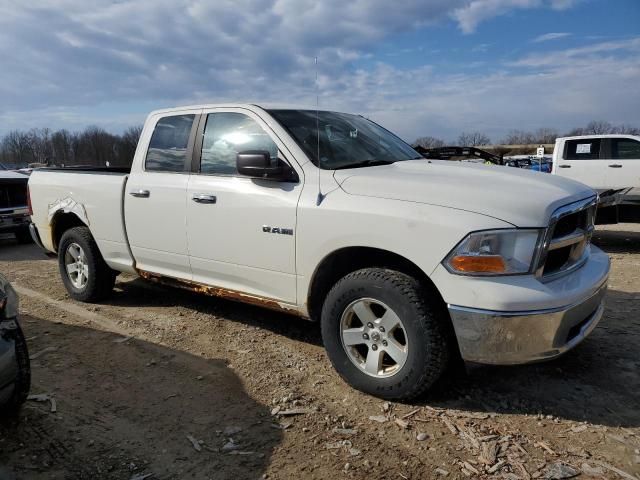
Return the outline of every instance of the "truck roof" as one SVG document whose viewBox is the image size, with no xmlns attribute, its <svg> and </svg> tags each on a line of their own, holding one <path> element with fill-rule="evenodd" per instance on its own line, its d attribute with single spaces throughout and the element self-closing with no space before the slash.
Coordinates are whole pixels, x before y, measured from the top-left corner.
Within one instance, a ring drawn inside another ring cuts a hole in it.
<svg viewBox="0 0 640 480">
<path fill-rule="evenodd" d="M 275 103 L 262 103 L 258 104 L 254 103 L 216 103 L 212 104 L 199 104 L 180 106 L 154 110 L 148 115 L 162 115 L 185 110 L 220 108 L 244 108 L 250 110 L 279 110 L 283 109 L 316 111 L 316 107 L 304 106 L 297 104 Z M 322 108 L 318 111 L 339 111 L 337 110 Z"/>
<path fill-rule="evenodd" d="M 576 136 L 558 137 L 555 141 L 562 140 L 586 139 L 597 138 L 628 138 L 638 140 L 640 140 L 640 136 L 636 135 L 624 134 L 601 134 L 597 135 L 582 135 Z"/>
<path fill-rule="evenodd" d="M 299 105 L 285 104 L 273 104 L 263 103 L 259 104 L 253 103 L 215 103 L 211 104 L 198 104 L 166 108 L 154 110 L 149 114 L 164 114 L 189 109 L 200 109 L 223 108 L 245 108 L 250 110 L 261 109 L 305 109 L 310 110 L 313 108 L 304 108 Z"/>
</svg>

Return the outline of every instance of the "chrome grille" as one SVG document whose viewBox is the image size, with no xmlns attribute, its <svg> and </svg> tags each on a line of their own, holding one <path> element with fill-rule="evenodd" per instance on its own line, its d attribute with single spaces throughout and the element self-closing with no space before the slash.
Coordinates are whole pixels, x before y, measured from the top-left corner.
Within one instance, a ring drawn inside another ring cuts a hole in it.
<svg viewBox="0 0 640 480">
<path fill-rule="evenodd" d="M 567 273 L 580 267 L 588 257 L 590 240 L 593 233 L 597 201 L 596 196 L 588 199 L 573 203 L 562 207 L 557 210 L 553 214 L 542 245 L 537 264 L 536 275 L 544 280 L 548 280 Z"/>
</svg>

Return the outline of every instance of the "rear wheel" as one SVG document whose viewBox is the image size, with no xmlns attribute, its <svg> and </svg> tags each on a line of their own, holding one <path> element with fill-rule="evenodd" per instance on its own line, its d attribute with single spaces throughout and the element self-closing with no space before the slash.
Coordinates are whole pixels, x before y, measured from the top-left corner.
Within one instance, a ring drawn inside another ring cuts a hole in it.
<svg viewBox="0 0 640 480">
<path fill-rule="evenodd" d="M 420 395 L 432 386 L 445 372 L 451 356 L 450 339 L 446 329 L 446 320 L 431 303 L 440 300 L 427 298 L 428 294 L 417 280 L 400 272 L 372 267 L 351 273 L 338 282 L 327 295 L 322 312 L 322 333 L 325 346 L 332 364 L 345 381 L 361 391 L 386 399 L 407 400 Z"/>
<path fill-rule="evenodd" d="M 74 227 L 65 232 L 60 241 L 58 251 L 59 270 L 64 284 L 69 294 L 73 299 L 85 302 L 96 302 L 107 298 L 111 293 L 115 283 L 116 273 L 105 262 L 88 228 L 84 227 Z"/>
</svg>

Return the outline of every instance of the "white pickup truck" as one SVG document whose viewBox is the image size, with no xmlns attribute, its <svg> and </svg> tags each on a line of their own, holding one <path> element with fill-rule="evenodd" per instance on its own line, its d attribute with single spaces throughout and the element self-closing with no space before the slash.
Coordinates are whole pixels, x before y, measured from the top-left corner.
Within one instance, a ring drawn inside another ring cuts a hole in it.
<svg viewBox="0 0 640 480">
<path fill-rule="evenodd" d="M 626 221 L 640 221 L 640 136 L 616 134 L 608 134 L 557 138 L 553 156 L 552 174 L 583 182 L 602 194 L 606 192 L 612 193 L 608 207 L 599 211 L 598 220 L 603 223 L 616 223 Z"/>
<path fill-rule="evenodd" d="M 96 302 L 109 294 L 119 271 L 156 281 L 288 312 L 320 322 L 324 344 L 334 367 L 345 380 L 358 389 L 387 399 L 408 399 L 423 393 L 441 377 L 454 358 L 489 364 L 516 364 L 553 358 L 575 346 L 591 332 L 601 317 L 610 264 L 608 256 L 590 243 L 596 204 L 596 192 L 579 182 L 527 171 L 427 160 L 393 134 L 361 116 L 323 111 L 266 109 L 253 105 L 209 105 L 156 111 L 147 118 L 130 171 L 107 169 L 35 169 L 29 181 L 34 238 L 48 251 L 57 252 L 62 279 L 72 299 Z"/>
</svg>

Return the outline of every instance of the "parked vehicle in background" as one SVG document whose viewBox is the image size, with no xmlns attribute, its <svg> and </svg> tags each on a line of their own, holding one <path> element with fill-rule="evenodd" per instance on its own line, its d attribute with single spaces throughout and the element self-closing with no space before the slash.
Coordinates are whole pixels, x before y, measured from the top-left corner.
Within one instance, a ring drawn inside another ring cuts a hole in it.
<svg viewBox="0 0 640 480">
<path fill-rule="evenodd" d="M 0 233 L 13 233 L 20 243 L 27 243 L 32 241 L 29 231 L 30 218 L 29 214 L 27 192 L 28 176 L 20 173 L 0 169 Z"/>
<path fill-rule="evenodd" d="M 540 171 L 546 173 L 550 173 L 552 169 L 552 160 L 548 157 L 543 157 L 541 158 L 533 156 L 510 156 L 508 157 L 504 156 L 504 165 L 511 167 L 520 168 L 536 171 Z"/>
<path fill-rule="evenodd" d="M 603 219 L 603 223 L 614 223 L 626 221 L 640 221 L 640 136 L 609 134 L 557 138 L 555 147 L 552 174 L 577 180 L 590 186 L 600 193 L 613 197 L 607 207 L 599 212 L 598 217 Z"/>
<path fill-rule="evenodd" d="M 522 170 L 425 159 L 395 135 L 361 116 L 322 111 L 265 109 L 255 105 L 209 105 L 155 111 L 147 119 L 130 169 L 36 169 L 29 181 L 33 212 L 33 233 L 47 250 L 57 253 L 62 281 L 73 299 L 95 303 L 110 295 L 118 272 L 136 273 L 143 278 L 292 313 L 321 322 L 324 344 L 335 369 L 355 388 L 387 399 L 409 399 L 422 393 L 438 381 L 456 356 L 477 363 L 513 364 L 554 358 L 575 346 L 591 332 L 601 318 L 609 270 L 609 257 L 590 243 L 596 204 L 596 192 L 581 183 Z"/>
<path fill-rule="evenodd" d="M 18 299 L 17 295 L 6 278 L 0 274 L 0 416 L 14 413 L 24 402 L 27 398 L 31 384 L 29 355 L 26 342 L 18 320 Z"/>
</svg>

